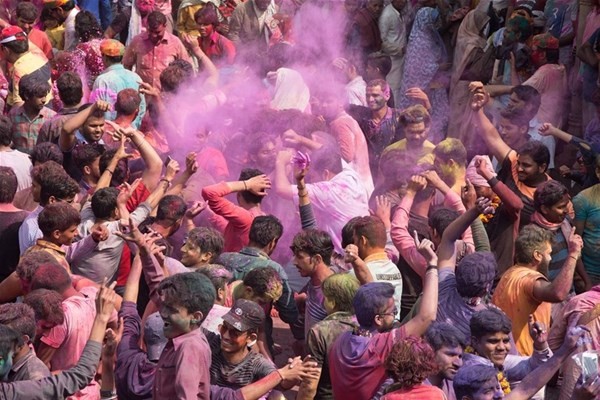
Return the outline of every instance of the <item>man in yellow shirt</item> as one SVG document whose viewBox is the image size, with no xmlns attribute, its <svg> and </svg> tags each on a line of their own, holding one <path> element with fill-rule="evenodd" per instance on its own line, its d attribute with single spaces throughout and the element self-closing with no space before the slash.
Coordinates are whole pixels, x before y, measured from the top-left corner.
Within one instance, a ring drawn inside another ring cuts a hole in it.
<svg viewBox="0 0 600 400">
<path fill-rule="evenodd" d="M 19 81 L 24 75 L 34 74 L 47 81 L 51 84 L 51 71 L 50 66 L 46 58 L 29 51 L 29 43 L 28 38 L 21 28 L 14 26 L 8 26 L 1 31 L 0 36 L 0 46 L 5 58 L 12 65 L 8 73 L 9 91 L 6 102 L 9 107 L 24 104 L 19 94 Z M 46 103 L 53 98 L 50 91 L 46 99 Z"/>
</svg>

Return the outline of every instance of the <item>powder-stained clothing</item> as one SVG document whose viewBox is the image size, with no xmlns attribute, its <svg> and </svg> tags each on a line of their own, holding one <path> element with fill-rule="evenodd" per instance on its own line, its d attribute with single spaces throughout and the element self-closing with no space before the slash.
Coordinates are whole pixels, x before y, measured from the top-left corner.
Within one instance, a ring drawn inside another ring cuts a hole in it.
<svg viewBox="0 0 600 400">
<path fill-rule="evenodd" d="M 93 83 L 92 90 L 90 94 L 90 102 L 94 102 L 97 100 L 102 100 L 108 102 L 114 107 L 117 101 L 117 96 L 119 92 L 125 89 L 130 89 L 139 90 L 139 84 L 143 79 L 136 73 L 127 69 L 121 64 L 113 64 L 102 71 L 97 77 Z M 140 128 L 142 119 L 146 111 L 146 105 L 145 96 L 141 95 L 141 102 L 139 106 L 138 114 L 132 124 L 136 129 Z M 117 114 L 116 111 L 109 111 L 105 113 L 105 119 L 114 120 Z"/>
<path fill-rule="evenodd" d="M 89 341 L 86 345 L 77 364 L 72 369 L 35 381 L 24 381 L 9 383 L 0 382 L 0 398 L 5 399 L 18 399 L 41 400 L 60 398 L 64 398 L 66 393 L 74 393 L 93 379 L 99 362 L 102 349 L 102 344 L 97 342 Z"/>
<path fill-rule="evenodd" d="M 327 312 L 324 305 L 325 296 L 322 289 L 322 285 L 320 284 L 316 286 L 309 281 L 305 287 L 306 297 L 304 324 L 304 328 L 305 338 L 308 334 L 308 331 L 317 323 L 323 320 L 327 317 Z"/>
<path fill-rule="evenodd" d="M 423 384 L 419 384 L 408 389 L 404 389 L 393 391 L 385 395 L 380 399 L 385 400 L 447 400 L 444 392 L 440 389 L 436 387 Z"/>
<path fill-rule="evenodd" d="M 70 265 L 88 257 L 89 257 L 97 246 L 97 244 L 91 235 L 84 239 L 74 243 L 69 246 L 60 246 L 42 239 L 37 239 L 35 244 L 27 249 L 23 254 L 24 256 L 30 253 L 41 251 L 47 252 L 53 256 L 59 264 L 60 264 L 68 271 L 70 271 Z"/>
<path fill-rule="evenodd" d="M 116 280 L 124 244 L 124 240 L 113 233 L 120 230 L 120 221 L 110 221 L 103 224 L 110 234 L 107 240 L 100 242 L 90 255 L 71 263 L 73 272 L 100 284 L 106 278 L 110 282 Z M 89 235 L 96 222 L 91 206 L 91 202 L 89 200 L 84 206 L 81 212 L 81 217 L 82 221 L 78 228 L 80 236 L 85 237 Z M 143 203 L 131 213 L 130 217 L 136 225 L 146 219 L 151 210 L 148 203 Z"/>
<path fill-rule="evenodd" d="M 202 196 L 213 212 L 227 220 L 223 234 L 225 243 L 224 248 L 224 252 L 235 252 L 240 250 L 248 244 L 250 228 L 255 217 L 264 214 L 258 207 L 253 207 L 249 210 L 243 208 L 234 204 L 224 197 L 228 195 L 232 192 L 226 182 L 204 187 L 202 191 Z"/>
<path fill-rule="evenodd" d="M 545 363 L 551 358 L 553 354 L 549 347 L 543 351 L 535 351 L 531 357 L 508 354 L 504 361 L 503 368 L 503 372 L 511 387 L 513 389 L 529 374 L 537 368 Z M 473 354 L 465 353 L 463 356 L 464 365 L 477 365 L 494 366 L 491 361 L 483 357 Z M 535 400 L 540 400 L 544 399 L 544 388 L 531 398 Z"/>
<path fill-rule="evenodd" d="M 219 348 L 212 355 L 212 362 L 210 367 L 211 379 L 211 384 L 235 389 L 239 389 L 263 378 L 273 372 L 277 369 L 273 363 L 262 355 L 262 354 L 250 351 L 243 360 L 236 364 L 232 364 L 225 359 Z"/>
<path fill-rule="evenodd" d="M 466 300 L 461 297 L 457 289 L 457 283 L 455 273 L 452 268 L 440 268 L 439 273 L 439 281 L 438 308 L 436 321 L 441 322 L 449 323 L 454 326 L 467 338 L 471 336 L 470 327 L 470 321 L 473 314 L 478 311 L 489 308 L 483 302 L 476 306 L 472 306 L 467 304 Z"/>
<path fill-rule="evenodd" d="M 43 334 L 40 340 L 46 345 L 56 349 L 51 361 L 51 366 L 52 370 L 66 370 L 75 366 L 79 359 L 88 340 L 96 314 L 96 308 L 95 301 L 98 289 L 90 286 L 82 288 L 79 295 L 72 296 L 66 299 L 62 302 L 65 318 L 63 323 L 54 327 L 48 332 Z M 96 382 L 92 381 L 88 386 L 78 393 L 86 395 L 86 399 L 100 399 Z"/>
<path fill-rule="evenodd" d="M 385 251 L 377 254 L 373 254 L 365 258 L 364 261 L 372 276 L 374 282 L 387 282 L 393 285 L 394 289 L 394 301 L 399 312 L 401 311 L 402 289 L 402 276 L 397 266 L 391 261 Z M 355 275 L 354 268 L 348 273 Z"/>
<path fill-rule="evenodd" d="M 232 41 L 221 35 L 217 32 L 215 30 L 208 39 L 208 43 L 205 43 L 202 37 L 198 37 L 198 42 L 202 51 L 218 66 L 229 65 L 233 64 L 236 56 L 236 48 Z"/>
<path fill-rule="evenodd" d="M 320 229 L 324 230 L 331 236 L 335 250 L 340 254 L 344 253 L 341 243 L 341 232 L 345 224 L 353 217 L 369 215 L 368 198 L 368 192 L 361 177 L 351 168 L 346 167 L 331 180 L 305 184 Z M 298 204 L 297 186 L 292 184 L 292 191 L 294 195 L 294 203 Z"/>
<path fill-rule="evenodd" d="M 278 311 L 280 319 L 284 322 L 291 324 L 295 323 L 298 318 L 298 310 L 289 281 L 287 274 L 281 265 L 274 261 L 265 253 L 257 248 L 246 246 L 236 253 L 232 252 L 223 253 L 217 258 L 216 263 L 224 266 L 233 274 L 233 280 L 243 280 L 249 271 L 261 267 L 269 267 L 275 269 L 279 275 L 282 281 L 282 295 L 274 304 L 275 309 Z M 273 322 L 269 314 L 266 319 L 265 330 L 267 337 L 271 337 Z"/>
<path fill-rule="evenodd" d="M 330 373 L 333 390 L 334 398 L 339 399 L 371 399 L 378 391 L 387 378 L 387 373 L 385 369 L 385 362 L 397 342 L 406 338 L 407 334 L 404 326 L 383 333 L 373 332 L 371 337 L 359 336 L 350 331 L 342 333 L 334 343 L 329 353 L 329 359 Z"/>
<path fill-rule="evenodd" d="M 6 101 L 7 105 L 12 106 L 23 101 L 19 94 L 19 83 L 21 78 L 26 75 L 33 74 L 41 79 L 48 81 L 49 84 L 52 85 L 51 78 L 51 71 L 50 66 L 46 58 L 28 51 L 20 57 L 11 67 L 8 74 L 8 88 L 9 92 Z M 49 102 L 52 98 L 52 92 L 51 90 L 46 98 L 46 102 Z"/>
<path fill-rule="evenodd" d="M 140 34 L 133 38 L 131 42 L 126 48 L 123 58 L 123 64 L 127 69 L 136 68 L 135 72 L 140 76 L 143 81 L 159 89 L 161 88 L 160 80 L 159 78 L 162 71 L 173 61 L 177 59 L 182 59 L 191 63 L 191 58 L 180 39 L 166 31 L 163 38 L 158 44 L 152 43 L 147 32 Z"/>
<path fill-rule="evenodd" d="M 17 192 L 31 187 L 32 183 L 31 173 L 32 163 L 28 154 L 16 150 L 8 149 L 10 150 L 0 152 L 0 166 L 11 167 L 14 171 L 17 178 Z"/>
<path fill-rule="evenodd" d="M 369 163 L 369 155 L 367 143 L 365 137 L 356 121 L 344 111 L 329 124 L 332 136 L 336 139 L 339 145 L 342 158 L 353 169 L 359 174 L 370 197 L 374 189 L 374 185 Z"/>
<path fill-rule="evenodd" d="M 503 310 L 512 322 L 512 331 L 516 346 L 517 351 L 522 355 L 527 356 L 533 354 L 533 341 L 529 333 L 528 322 L 529 315 L 533 315 L 535 321 L 543 323 L 546 327 L 550 326 L 551 308 L 551 304 L 535 298 L 533 290 L 536 282 L 539 280 L 548 281 L 546 277 L 539 272 L 527 267 L 513 266 L 502 277 L 493 295 L 492 302 L 497 306 Z"/>
<path fill-rule="evenodd" d="M 600 276 L 600 185 L 595 185 L 584 190 L 573 198 L 573 202 L 575 210 L 575 222 L 579 221 L 584 222 L 584 228 L 583 232 L 577 232 L 582 236 L 584 244 L 582 251 L 582 259 L 586 270 L 596 276 Z"/>
<path fill-rule="evenodd" d="M 8 376 L 8 382 L 35 380 L 41 379 L 51 375 L 50 371 L 46 365 L 36 355 L 33 350 L 30 349 L 23 357 L 14 363 Z"/>
<path fill-rule="evenodd" d="M 200 327 L 185 334 L 169 339 L 158 361 L 153 390 L 153 399 L 187 399 L 210 400 L 210 380 L 211 348 L 205 335 Z M 155 257 L 151 254 L 142 254 L 141 258 L 145 277 L 153 300 L 160 310 L 162 303 L 161 298 L 158 294 L 158 287 L 164 276 L 162 269 Z"/>
<path fill-rule="evenodd" d="M 31 153 L 37 142 L 39 134 L 43 124 L 51 120 L 56 114 L 56 112 L 47 107 L 43 107 L 37 115 L 31 119 L 26 113 L 23 105 L 11 108 L 8 115 L 12 123 L 12 137 L 13 147 L 17 150 L 28 153 Z"/>
<path fill-rule="evenodd" d="M 71 118 L 75 114 L 77 113 L 78 107 L 72 108 L 63 108 L 57 113 L 49 120 L 45 121 L 40 129 L 37 140 L 37 144 L 46 142 L 50 142 L 58 144 L 59 138 L 65 121 Z"/>
<path fill-rule="evenodd" d="M 343 333 L 352 330 L 357 324 L 353 315 L 346 312 L 335 312 L 313 326 L 309 329 L 306 341 L 306 350 L 322 369 L 317 389 L 315 398 L 323 400 L 333 400 L 333 392 L 329 370 L 330 369 L 328 355 L 329 350 L 337 338 Z"/>
<path fill-rule="evenodd" d="M 53 60 L 53 48 L 51 43 L 46 33 L 34 27 L 33 27 L 29 33 L 28 36 L 29 41 L 39 48 L 44 54 L 48 60 Z"/>
</svg>

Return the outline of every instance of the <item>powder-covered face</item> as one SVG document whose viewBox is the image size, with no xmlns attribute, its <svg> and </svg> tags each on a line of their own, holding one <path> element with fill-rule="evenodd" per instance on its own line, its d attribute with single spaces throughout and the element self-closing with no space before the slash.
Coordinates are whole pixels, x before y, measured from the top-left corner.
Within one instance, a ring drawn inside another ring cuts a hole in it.
<svg viewBox="0 0 600 400">
<path fill-rule="evenodd" d="M 171 339 L 182 335 L 191 331 L 192 327 L 191 320 L 193 319 L 193 315 L 189 313 L 187 309 L 169 302 L 167 298 L 163 297 L 163 301 L 160 310 L 160 315 L 164 323 L 164 334 L 166 338 Z"/>
</svg>

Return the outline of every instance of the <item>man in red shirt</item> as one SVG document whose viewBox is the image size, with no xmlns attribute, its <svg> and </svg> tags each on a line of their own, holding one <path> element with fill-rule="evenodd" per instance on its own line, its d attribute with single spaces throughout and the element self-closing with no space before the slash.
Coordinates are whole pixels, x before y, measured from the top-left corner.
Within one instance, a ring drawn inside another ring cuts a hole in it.
<svg viewBox="0 0 600 400">
<path fill-rule="evenodd" d="M 225 245 L 224 252 L 237 252 L 248 244 L 250 228 L 255 217 L 264 214 L 261 208 L 261 202 L 271 184 L 267 176 L 257 169 L 246 168 L 241 171 L 239 181 L 229 182 L 223 182 L 205 187 L 202 191 L 202 196 L 208 203 L 211 210 L 216 214 L 216 218 L 211 218 L 213 223 L 224 233 Z M 224 197 L 230 194 L 237 191 L 237 206 Z"/>
<path fill-rule="evenodd" d="M 216 30 L 219 24 L 219 22 L 216 10 L 210 2 L 207 5 L 196 12 L 194 17 L 200 33 L 198 40 L 201 49 L 216 65 L 233 64 L 236 54 L 236 49 L 234 44 L 230 40 L 219 34 Z"/>
<path fill-rule="evenodd" d="M 39 16 L 39 12 L 35 5 L 29 2 L 20 2 L 16 9 L 16 25 L 20 27 L 27 35 L 30 43 L 36 46 L 45 56 L 48 60 L 53 60 L 53 52 L 51 43 L 45 32 L 40 30 L 35 27 L 35 24 Z"/>
</svg>

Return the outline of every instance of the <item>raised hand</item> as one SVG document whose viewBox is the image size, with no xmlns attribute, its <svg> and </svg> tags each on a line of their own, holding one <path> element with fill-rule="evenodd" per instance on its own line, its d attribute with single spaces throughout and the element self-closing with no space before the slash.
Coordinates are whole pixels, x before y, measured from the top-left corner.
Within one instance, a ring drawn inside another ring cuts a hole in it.
<svg viewBox="0 0 600 400">
<path fill-rule="evenodd" d="M 430 109 L 431 109 L 431 105 L 428 97 L 426 93 L 421 89 L 417 87 L 415 87 L 407 90 L 405 93 L 406 96 L 411 99 L 417 101 L 422 104 L 425 108 Z"/>
<path fill-rule="evenodd" d="M 140 82 L 139 91 L 142 94 L 152 97 L 160 97 L 160 90 L 147 83 L 143 82 Z"/>
<path fill-rule="evenodd" d="M 207 203 L 203 201 L 196 201 L 188 208 L 185 214 L 185 217 L 190 220 L 195 218 L 197 216 L 203 211 L 207 208 Z"/>
<path fill-rule="evenodd" d="M 474 159 L 474 166 L 475 164 L 477 174 L 481 176 L 485 179 L 488 180 L 494 177 L 493 170 L 491 166 L 489 161 L 489 157 L 477 155 Z"/>
<path fill-rule="evenodd" d="M 245 181 L 247 190 L 256 195 L 261 196 L 266 196 L 267 194 L 266 190 L 271 188 L 271 183 L 268 177 L 265 174 L 253 177 Z"/>
<path fill-rule="evenodd" d="M 118 320 L 118 326 L 116 330 L 110 328 L 106 330 L 105 335 L 103 346 L 102 355 L 103 357 L 110 358 L 114 357 L 116 354 L 116 350 L 122 338 L 124 325 L 124 321 L 122 317 Z"/>
<path fill-rule="evenodd" d="M 109 286 L 107 286 L 107 279 L 105 278 L 103 283 L 100 287 L 96 297 L 96 313 L 97 317 L 101 318 L 107 322 L 112 315 L 118 296 L 114 290 L 117 283 L 116 281 Z"/>
<path fill-rule="evenodd" d="M 97 100 L 94 104 L 95 109 L 100 111 L 105 112 L 111 111 L 112 107 L 113 106 L 109 103 L 105 101 L 101 100 Z"/>
<path fill-rule="evenodd" d="M 476 199 L 476 206 L 480 213 L 485 215 L 488 214 L 493 214 L 495 213 L 495 209 L 492 205 L 492 200 L 484 197 L 481 197 Z"/>
<path fill-rule="evenodd" d="M 558 128 L 556 128 L 550 123 L 545 123 L 541 124 L 538 130 L 539 134 L 543 136 L 552 136 L 553 132 Z"/>
<path fill-rule="evenodd" d="M 300 151 L 297 151 L 296 154 L 292 157 L 291 162 L 294 166 L 294 176 L 296 181 L 300 181 L 304 179 L 309 169 L 311 160 L 309 155 Z"/>
<path fill-rule="evenodd" d="M 355 244 L 350 244 L 346 246 L 344 253 L 344 262 L 347 263 L 353 263 L 358 259 L 360 258 L 358 254 L 358 248 Z"/>
<path fill-rule="evenodd" d="M 428 183 L 427 179 L 423 176 L 419 175 L 413 175 L 410 179 L 408 183 L 407 190 L 407 192 L 412 192 L 416 194 L 418 192 L 426 188 Z"/>
<path fill-rule="evenodd" d="M 138 186 L 142 182 L 142 178 L 137 178 L 131 185 L 125 182 L 119 186 L 119 193 L 117 199 L 117 204 L 123 205 L 126 204 L 133 194 Z"/>
<path fill-rule="evenodd" d="M 384 195 L 379 195 L 381 196 L 376 196 L 376 208 L 373 214 L 381 219 L 387 227 L 391 222 L 391 203 L 388 198 Z"/>
<path fill-rule="evenodd" d="M 413 233 L 413 237 L 416 247 L 418 251 L 427 261 L 428 265 L 437 265 L 438 257 L 434 250 L 434 246 L 431 240 L 425 238 L 421 240 L 418 238 L 418 234 L 416 230 Z"/>
<path fill-rule="evenodd" d="M 96 243 L 107 240 L 110 234 L 107 228 L 103 223 L 98 223 L 100 224 L 96 224 L 92 227 L 91 234 L 91 235 L 93 239 Z"/>
<path fill-rule="evenodd" d="M 466 209 L 469 209 L 476 206 L 477 195 L 474 187 L 471 182 L 467 179 L 464 186 L 461 190 L 461 198 Z"/>
<path fill-rule="evenodd" d="M 186 167 L 185 172 L 190 176 L 194 174 L 198 171 L 199 168 L 196 157 L 197 156 L 195 152 L 191 152 L 186 155 L 186 158 L 185 163 Z"/>
<path fill-rule="evenodd" d="M 488 103 L 490 98 L 489 94 L 485 91 L 483 83 L 479 82 L 471 82 L 469 85 L 469 90 L 472 96 L 470 106 L 473 111 L 478 111 L 484 107 Z"/>
<path fill-rule="evenodd" d="M 170 181 L 172 181 L 180 170 L 180 168 L 179 164 L 176 160 L 172 159 L 171 159 L 169 163 L 166 166 L 166 170 L 164 178 Z"/>
<path fill-rule="evenodd" d="M 569 255 L 575 256 L 577 259 L 580 255 L 583 247 L 583 241 L 580 235 L 576 234 L 576 229 L 574 226 L 571 231 L 571 233 L 568 239 L 568 245 Z"/>
<path fill-rule="evenodd" d="M 529 333 L 535 344 L 536 344 L 541 348 L 547 347 L 547 343 L 548 334 L 546 326 L 543 323 L 534 321 L 534 316 L 529 314 L 528 321 Z"/>
</svg>

